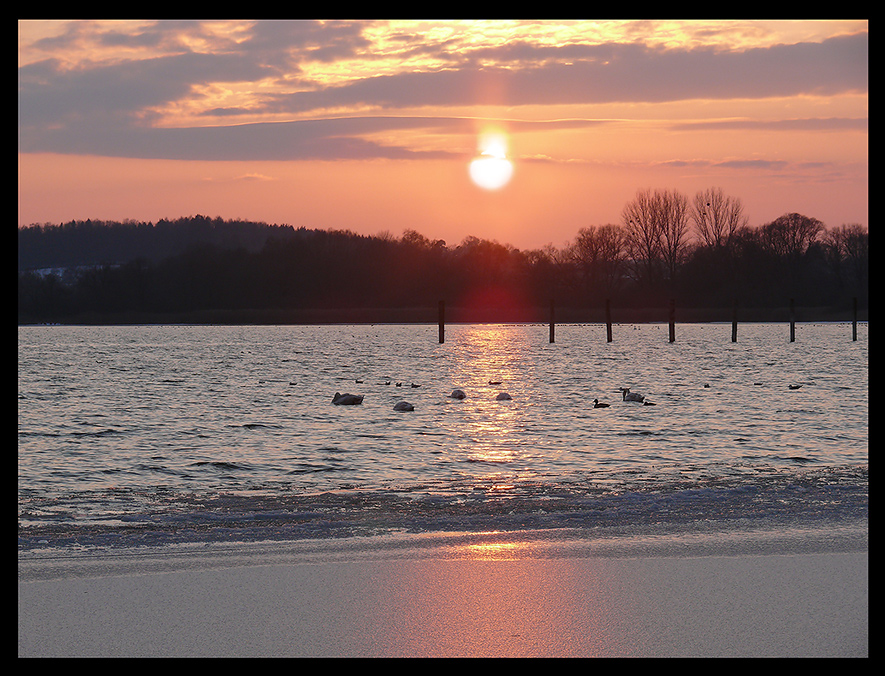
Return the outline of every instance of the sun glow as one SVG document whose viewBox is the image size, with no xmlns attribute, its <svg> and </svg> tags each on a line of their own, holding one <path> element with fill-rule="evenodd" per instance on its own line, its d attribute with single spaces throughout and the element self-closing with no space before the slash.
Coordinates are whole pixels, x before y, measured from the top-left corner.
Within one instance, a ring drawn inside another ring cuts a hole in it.
<svg viewBox="0 0 885 676">
<path fill-rule="evenodd" d="M 511 179 L 513 172 L 513 165 L 507 157 L 507 144 L 506 137 L 500 133 L 488 133 L 481 137 L 479 147 L 480 155 L 471 162 L 469 169 L 470 177 L 477 186 L 487 190 L 496 190 L 505 186 Z"/>
</svg>

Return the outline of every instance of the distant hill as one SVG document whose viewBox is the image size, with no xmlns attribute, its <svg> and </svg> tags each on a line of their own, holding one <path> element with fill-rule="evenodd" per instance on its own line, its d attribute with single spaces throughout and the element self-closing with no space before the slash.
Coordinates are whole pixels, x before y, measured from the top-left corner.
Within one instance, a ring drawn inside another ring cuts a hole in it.
<svg viewBox="0 0 885 676">
<path fill-rule="evenodd" d="M 818 232 L 802 247 L 785 248 L 782 230 L 794 220 L 800 224 L 810 220 L 797 214 L 757 228 L 740 228 L 727 248 L 692 242 L 667 266 L 661 252 L 655 258 L 643 257 L 613 225 L 581 229 L 575 242 L 559 250 L 526 251 L 470 235 L 453 247 L 407 230 L 400 239 L 383 233 L 369 237 L 346 230 L 323 230 L 238 220 L 228 221 L 199 215 L 154 223 L 88 221 L 35 225 L 19 229 L 18 322 L 230 321 L 314 322 L 348 317 L 355 321 L 394 321 L 432 321 L 438 301 L 445 300 L 451 321 L 535 321 L 547 315 L 554 298 L 558 321 L 600 321 L 609 300 L 623 322 L 628 308 L 634 321 L 663 321 L 672 302 L 678 305 L 680 321 L 727 321 L 739 304 L 742 317 L 763 321 L 786 315 L 788 306 L 815 308 L 800 317 L 831 320 L 850 318 L 855 302 L 862 311 L 868 303 L 868 234 L 865 228 L 849 226 Z M 611 247 L 603 248 L 604 237 L 616 235 Z"/>
<path fill-rule="evenodd" d="M 291 225 L 270 225 L 265 223 L 237 220 L 225 220 L 198 215 L 170 220 L 162 219 L 156 223 L 135 221 L 116 222 L 91 220 L 52 224 L 34 225 L 19 229 L 18 242 L 18 272 L 50 268 L 69 268 L 104 265 L 120 265 L 139 259 L 154 263 L 182 253 L 190 247 L 199 244 L 213 245 L 223 249 L 244 249 L 249 252 L 259 251 L 270 238 L 289 238 L 297 231 Z"/>
</svg>

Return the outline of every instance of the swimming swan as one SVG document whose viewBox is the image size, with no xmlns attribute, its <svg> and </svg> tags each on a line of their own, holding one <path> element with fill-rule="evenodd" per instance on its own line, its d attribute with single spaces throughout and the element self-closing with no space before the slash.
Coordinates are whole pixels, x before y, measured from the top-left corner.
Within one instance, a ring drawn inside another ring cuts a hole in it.
<svg viewBox="0 0 885 676">
<path fill-rule="evenodd" d="M 463 390 L 457 389 L 456 389 L 452 391 L 453 392 L 449 395 L 451 398 L 458 399 L 465 399 L 466 395 Z"/>
<path fill-rule="evenodd" d="M 496 400 L 500 401 L 511 400 L 512 398 L 510 394 L 505 392 L 501 392 L 496 396 Z"/>
<path fill-rule="evenodd" d="M 336 392 L 331 402 L 336 405 L 352 405 L 361 404 L 364 398 L 364 395 L 354 395 L 347 393 L 341 394 Z"/>
<path fill-rule="evenodd" d="M 631 393 L 629 388 L 620 388 L 622 392 L 623 401 L 630 401 L 643 403 L 645 405 L 655 405 L 654 403 L 647 400 L 645 396 L 638 393 Z"/>
<path fill-rule="evenodd" d="M 622 401 L 632 401 L 641 402 L 645 400 L 645 396 L 638 393 L 631 393 L 630 388 L 620 388 L 622 392 Z"/>
<path fill-rule="evenodd" d="M 404 401 L 399 401 L 393 407 L 395 411 L 414 411 L 414 405 L 408 402 Z"/>
<path fill-rule="evenodd" d="M 611 406 L 607 403 L 602 403 L 597 400 L 599 399 L 594 399 L 594 408 L 605 408 Z"/>
</svg>

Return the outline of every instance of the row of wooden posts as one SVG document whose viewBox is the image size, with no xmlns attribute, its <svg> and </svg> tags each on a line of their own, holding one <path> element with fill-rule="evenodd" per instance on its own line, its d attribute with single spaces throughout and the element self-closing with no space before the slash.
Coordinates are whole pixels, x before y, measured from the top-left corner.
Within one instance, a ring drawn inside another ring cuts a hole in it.
<svg viewBox="0 0 885 676">
<path fill-rule="evenodd" d="M 439 336 L 439 344 L 445 343 L 445 301 L 440 300 L 438 308 Z M 669 342 L 675 342 L 675 300 L 671 299 L 669 306 Z M 610 300 L 606 300 L 605 307 L 607 342 L 612 342 L 613 338 Z M 550 304 L 549 337 L 549 343 L 555 343 L 555 323 L 554 319 L 555 303 L 551 299 Z M 790 317 L 789 321 L 790 331 L 790 342 L 795 342 L 795 312 L 794 299 L 790 299 Z M 857 298 L 853 298 L 852 342 L 857 340 Z M 733 310 L 731 342 L 737 342 L 737 304 L 735 303 Z"/>
</svg>

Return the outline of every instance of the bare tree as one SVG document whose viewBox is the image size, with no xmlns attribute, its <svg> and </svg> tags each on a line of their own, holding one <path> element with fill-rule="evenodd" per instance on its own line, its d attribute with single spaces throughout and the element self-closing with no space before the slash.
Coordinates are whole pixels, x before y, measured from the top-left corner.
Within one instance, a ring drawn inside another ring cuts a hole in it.
<svg viewBox="0 0 885 676">
<path fill-rule="evenodd" d="M 691 215 L 699 239 L 706 245 L 712 248 L 717 249 L 728 247 L 734 234 L 741 228 L 748 224 L 748 217 L 744 216 L 743 206 L 739 198 L 734 198 L 724 195 L 721 188 L 710 188 L 696 194 L 692 208 Z"/>
<path fill-rule="evenodd" d="M 847 224 L 827 231 L 824 236 L 824 241 L 834 273 L 840 284 L 846 281 L 855 285 L 857 289 L 863 291 L 868 283 L 868 229 L 859 224 Z"/>
<path fill-rule="evenodd" d="M 684 260 L 688 249 L 688 229 L 689 207 L 687 198 L 676 190 L 660 193 L 658 197 L 661 224 L 662 254 L 670 282 L 674 283 L 677 271 Z"/>
<path fill-rule="evenodd" d="M 761 227 L 763 243 L 771 252 L 788 260 L 795 260 L 805 253 L 810 246 L 817 241 L 818 237 L 824 230 L 824 224 L 819 220 L 796 213 L 788 213 Z"/>
<path fill-rule="evenodd" d="M 662 268 L 666 270 L 669 281 L 673 282 L 676 272 L 688 249 L 688 200 L 676 191 L 638 191 L 636 198 L 623 209 L 622 216 L 625 227 L 625 240 L 628 254 L 634 265 L 638 280 L 650 284 L 659 279 Z"/>
<path fill-rule="evenodd" d="M 586 290 L 591 293 L 610 295 L 615 289 L 620 281 L 624 263 L 624 243 L 625 235 L 623 229 L 613 223 L 600 226 L 591 226 L 580 229 L 574 243 L 568 247 L 569 258 L 579 271 Z"/>
<path fill-rule="evenodd" d="M 817 242 L 819 236 L 824 230 L 824 224 L 819 220 L 796 213 L 788 213 L 761 227 L 762 243 L 765 249 L 779 259 L 781 268 L 780 274 L 788 292 L 793 295 L 808 289 L 805 285 L 808 262 L 806 254 L 811 246 Z"/>
<path fill-rule="evenodd" d="M 637 281 L 643 281 L 650 284 L 656 278 L 661 256 L 661 228 L 655 196 L 650 190 L 637 191 L 636 197 L 623 208 L 622 219 L 625 230 L 625 243 L 627 254 Z"/>
</svg>

